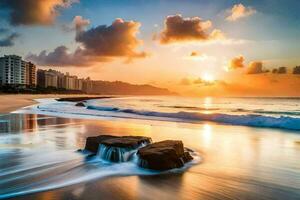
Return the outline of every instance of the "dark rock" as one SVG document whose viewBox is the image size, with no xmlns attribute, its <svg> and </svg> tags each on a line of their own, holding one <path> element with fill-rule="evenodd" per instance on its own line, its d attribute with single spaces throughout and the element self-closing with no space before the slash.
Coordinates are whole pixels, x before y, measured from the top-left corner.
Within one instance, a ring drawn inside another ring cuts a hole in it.
<svg viewBox="0 0 300 200">
<path fill-rule="evenodd" d="M 142 167 L 155 170 L 165 170 L 182 167 L 187 162 L 192 160 L 193 158 L 188 151 L 185 151 L 182 141 L 172 140 L 167 140 L 159 142 L 150 144 L 146 146 L 139 149 L 137 153 L 137 156 L 138 154 L 140 160 L 139 165 Z"/>
<path fill-rule="evenodd" d="M 99 135 L 101 136 L 92 137 L 88 137 L 86 141 L 86 144 L 85 149 L 91 152 L 96 153 L 98 152 L 99 145 L 102 144 L 108 147 L 114 147 L 128 149 L 135 149 L 139 147 L 139 146 L 143 144 L 147 144 L 151 143 L 151 138 L 147 137 L 139 136 L 119 136 L 103 135 Z"/>
<path fill-rule="evenodd" d="M 85 107 L 85 104 L 83 102 L 79 102 L 74 105 L 80 107 Z"/>
</svg>

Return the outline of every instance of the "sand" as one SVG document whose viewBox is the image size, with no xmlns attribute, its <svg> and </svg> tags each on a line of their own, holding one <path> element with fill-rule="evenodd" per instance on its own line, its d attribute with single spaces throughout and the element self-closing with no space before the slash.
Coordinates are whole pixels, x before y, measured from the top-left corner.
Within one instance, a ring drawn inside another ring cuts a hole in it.
<svg viewBox="0 0 300 200">
<path fill-rule="evenodd" d="M 13 94 L 9 95 L 0 95 L 0 113 L 7 113 L 12 112 L 16 110 L 27 106 L 32 105 L 38 103 L 33 99 L 46 98 L 56 98 L 67 97 L 88 96 L 86 95 L 74 95 L 50 94 L 42 94 L 38 95 L 24 94 Z"/>
</svg>

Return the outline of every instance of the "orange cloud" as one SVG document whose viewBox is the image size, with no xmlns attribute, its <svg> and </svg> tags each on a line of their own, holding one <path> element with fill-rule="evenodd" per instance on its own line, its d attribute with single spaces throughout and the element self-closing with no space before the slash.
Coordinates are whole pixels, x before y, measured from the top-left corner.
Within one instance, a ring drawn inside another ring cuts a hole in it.
<svg viewBox="0 0 300 200">
<path fill-rule="evenodd" d="M 81 16 L 75 16 L 73 20 L 73 26 L 76 31 L 83 31 L 84 28 L 90 24 L 90 20 L 86 19 L 85 19 Z"/>
<path fill-rule="evenodd" d="M 241 4 L 237 4 L 233 6 L 229 12 L 230 12 L 230 15 L 225 19 L 228 21 L 235 21 L 241 18 L 244 18 L 252 15 L 256 13 L 256 10 L 254 8 L 250 7 L 245 7 L 243 4 L 239 3 Z"/>
<path fill-rule="evenodd" d="M 194 57 L 197 56 L 202 55 L 198 53 L 200 52 L 192 51 L 194 52 L 191 52 L 190 56 Z"/>
<path fill-rule="evenodd" d="M 181 78 L 180 85 L 184 85 L 187 86 L 191 84 L 191 81 L 187 78 L 183 78 L 182 80 Z"/>
<path fill-rule="evenodd" d="M 200 78 L 196 79 L 192 82 L 195 84 L 201 84 L 205 82 Z"/>
<path fill-rule="evenodd" d="M 228 64 L 228 69 L 231 70 L 237 69 L 239 68 L 243 68 L 244 66 L 244 60 L 245 60 L 243 56 L 240 56 L 236 57 L 231 60 L 230 61 Z"/>
<path fill-rule="evenodd" d="M 81 16 L 75 16 L 73 19 L 72 23 L 68 24 L 66 24 L 62 25 L 62 29 L 67 32 L 74 31 L 82 31 L 90 24 L 90 20 L 86 19 L 85 19 Z"/>
<path fill-rule="evenodd" d="M 82 25 L 86 26 L 87 21 L 80 19 L 80 26 L 77 26 L 76 38 L 74 39 L 81 45 L 74 52 L 69 53 L 67 47 L 63 46 L 57 47 L 53 52 L 47 53 L 46 51 L 42 51 L 39 55 L 31 54 L 26 58 L 40 65 L 48 65 L 75 66 L 83 66 L 88 65 L 94 62 L 100 62 L 109 61 L 114 58 L 119 57 L 124 57 L 128 59 L 147 56 L 145 52 L 137 52 L 136 50 L 143 42 L 136 37 L 139 30 L 140 24 L 139 22 L 129 21 L 125 21 L 121 19 L 117 19 L 109 26 L 103 25 L 87 30 L 82 30 Z"/>
<path fill-rule="evenodd" d="M 200 17 L 184 18 L 179 14 L 177 15 L 168 16 L 165 21 L 165 25 L 164 30 L 160 33 L 158 37 L 161 44 L 167 44 L 176 42 L 197 41 L 204 41 L 218 39 L 223 38 L 224 36 L 220 30 L 213 30 L 210 34 L 208 31 L 212 26 L 212 22 L 208 20 L 204 22 Z"/>
<path fill-rule="evenodd" d="M 293 74 L 298 74 L 296 75 L 300 74 L 300 66 L 296 66 L 293 70 Z"/>
<path fill-rule="evenodd" d="M 258 74 L 268 72 L 263 69 L 263 63 L 260 61 L 254 61 L 250 63 L 247 70 L 247 74 Z"/>
<path fill-rule="evenodd" d="M 18 0 L 3 0 L 0 2 L 0 6 L 2 6 L 9 9 L 10 13 L 9 18 L 11 25 L 47 25 L 52 24 L 59 13 L 59 9 L 69 7 L 73 3 L 78 1 L 74 0 L 28 0 L 24 1 Z"/>
<path fill-rule="evenodd" d="M 280 68 L 276 68 L 272 70 L 272 73 L 275 74 L 286 74 L 287 72 L 287 68 L 285 67 L 278 67 Z"/>
<path fill-rule="evenodd" d="M 241 74 L 238 76 L 233 76 L 225 81 L 220 81 L 222 80 L 215 81 L 209 85 L 201 82 L 201 80 L 196 84 L 190 80 L 190 84 L 184 87 L 180 85 L 173 84 L 169 86 L 169 88 L 183 95 L 196 96 L 235 96 L 289 96 L 300 96 L 300 77 L 296 75 L 288 74 L 281 76 L 277 76 L 273 74 L 269 73 L 265 73 L 264 75 L 252 76 L 245 74 Z"/>
</svg>

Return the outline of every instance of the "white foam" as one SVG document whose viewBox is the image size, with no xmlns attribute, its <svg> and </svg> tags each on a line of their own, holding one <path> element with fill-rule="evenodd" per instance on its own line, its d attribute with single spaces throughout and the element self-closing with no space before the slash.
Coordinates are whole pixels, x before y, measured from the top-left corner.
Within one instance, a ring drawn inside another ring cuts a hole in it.
<svg viewBox="0 0 300 200">
<path fill-rule="evenodd" d="M 0 199 L 10 198 L 23 195 L 55 189 L 72 185 L 97 179 L 101 179 L 106 177 L 115 176 L 122 176 L 145 175 L 150 175 L 170 173 L 176 173 L 185 170 L 193 165 L 198 163 L 202 160 L 198 155 L 194 154 L 194 160 L 186 164 L 184 167 L 167 171 L 162 172 L 144 169 L 137 166 L 135 162 L 112 163 L 105 161 L 104 162 L 97 157 L 93 160 L 82 163 L 76 164 L 72 164 L 72 168 L 64 172 L 53 177 L 49 177 L 36 182 L 33 182 L 30 184 L 21 185 L 14 187 L 8 191 L 0 192 Z M 34 172 L 29 173 L 14 177 L 15 180 L 29 176 L 33 174 L 38 174 L 43 172 L 40 170 L 34 170 Z M 95 168 L 87 170 L 83 168 L 89 165 L 94 165 Z M 47 168 L 43 168 L 42 171 L 47 171 Z M 55 170 L 55 165 L 54 167 L 49 170 Z M 3 180 L 3 182 L 9 181 L 11 180 Z"/>
</svg>

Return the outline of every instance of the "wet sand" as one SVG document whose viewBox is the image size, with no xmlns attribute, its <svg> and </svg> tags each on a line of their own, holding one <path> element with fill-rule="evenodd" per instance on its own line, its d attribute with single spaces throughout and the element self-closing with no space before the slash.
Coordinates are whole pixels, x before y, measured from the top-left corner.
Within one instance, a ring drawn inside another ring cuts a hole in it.
<svg viewBox="0 0 300 200">
<path fill-rule="evenodd" d="M 8 113 L 27 106 L 33 105 L 37 103 L 34 99 L 49 98 L 60 98 L 81 97 L 92 96 L 90 95 L 75 95 L 51 94 L 44 94 L 46 95 L 40 94 L 36 94 L 38 95 L 32 94 L 12 94 L 10 95 L 0 95 L 0 113 Z"/>
<path fill-rule="evenodd" d="M 68 155 L 78 157 L 77 149 L 83 148 L 87 136 L 102 134 L 125 135 L 137 135 L 150 136 L 155 141 L 167 139 L 178 139 L 183 141 L 186 146 L 200 153 L 203 160 L 198 164 L 184 171 L 157 175 L 120 175 L 116 174 L 106 177 L 92 178 L 60 188 L 14 197 L 14 199 L 86 199 L 90 200 L 97 199 L 138 199 L 299 199 L 300 191 L 300 148 L 299 144 L 300 138 L 299 132 L 270 129 L 263 129 L 239 126 L 222 125 L 211 123 L 194 124 L 178 122 L 170 122 L 139 120 L 119 120 L 115 119 L 91 120 L 83 120 L 34 115 L 16 114 L 2 117 L 0 140 L 0 159 L 6 159 L 5 163 L 0 163 L 0 172 L 13 166 L 21 168 L 28 162 L 34 166 L 31 170 L 2 177 L 0 183 L 0 192 L 6 190 L 14 191 L 17 185 L 28 185 L 33 184 L 32 188 L 40 186 L 33 183 L 40 181 L 49 181 L 54 177 L 59 177 L 54 183 L 65 182 L 69 180 L 73 180 L 78 176 L 84 177 L 98 167 L 97 163 L 88 166 L 85 160 L 65 161 L 59 165 L 42 167 L 37 164 L 32 164 L 41 157 L 43 163 L 47 163 L 52 153 L 57 153 L 65 159 Z M 66 154 L 64 150 L 71 150 L 71 154 Z M 44 149 L 47 149 L 47 154 L 43 155 Z M 100 168 L 98 172 L 102 173 L 104 169 Z M 65 175 L 59 179 L 60 174 Z M 18 179 L 10 180 L 13 177 Z M 10 150 L 14 154 L 9 154 Z M 21 175 L 25 177 L 18 178 Z"/>
</svg>

